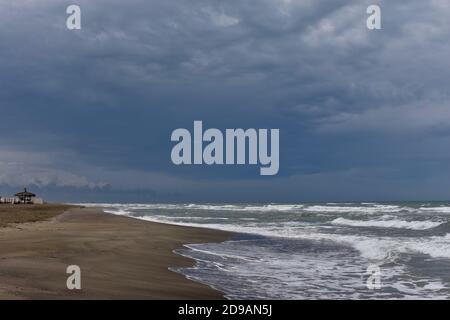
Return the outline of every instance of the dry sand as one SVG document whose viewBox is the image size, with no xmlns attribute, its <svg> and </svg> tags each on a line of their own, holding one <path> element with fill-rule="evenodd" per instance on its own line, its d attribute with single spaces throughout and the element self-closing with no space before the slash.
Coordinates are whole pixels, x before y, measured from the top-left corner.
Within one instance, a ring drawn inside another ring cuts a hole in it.
<svg viewBox="0 0 450 320">
<path fill-rule="evenodd" d="M 168 267 L 182 267 L 194 265 L 193 260 L 176 255 L 172 251 L 186 243 L 219 242 L 231 238 L 232 234 L 213 230 L 175 226 L 143 221 L 104 213 L 101 209 L 85 208 L 74 208 L 48 221 L 26 223 L 0 228 L 0 298 L 5 299 L 219 299 L 223 298 L 221 293 L 206 286 L 187 279 L 180 274 L 170 271 Z M 66 286 L 67 276 L 66 271 L 67 265 L 78 265 L 81 269 L 81 279 L 82 290 L 68 290 Z"/>
</svg>

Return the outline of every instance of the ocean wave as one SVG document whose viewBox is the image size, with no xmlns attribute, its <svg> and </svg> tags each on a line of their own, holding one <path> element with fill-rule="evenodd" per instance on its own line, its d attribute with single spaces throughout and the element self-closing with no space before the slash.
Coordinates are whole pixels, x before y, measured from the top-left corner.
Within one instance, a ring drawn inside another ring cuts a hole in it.
<svg viewBox="0 0 450 320">
<path fill-rule="evenodd" d="M 326 204 L 308 204 L 304 203 L 290 204 L 197 204 L 193 203 L 177 204 L 172 204 L 158 203 L 150 204 L 130 203 L 126 204 L 122 203 L 77 203 L 77 205 L 81 205 L 89 207 L 118 208 L 125 210 L 194 210 L 216 211 L 271 212 L 306 212 L 329 213 L 387 213 L 410 212 L 425 212 L 450 213 L 450 206 L 444 206 L 440 205 L 435 207 L 423 206 L 418 208 L 393 204 L 386 204 L 366 202 L 360 203 L 335 203 L 331 202 Z"/>
<path fill-rule="evenodd" d="M 199 263 L 195 267 L 178 270 L 198 281 L 210 284 L 226 293 L 227 297 L 231 299 L 333 299 L 374 299 L 379 298 L 383 299 L 395 297 L 395 299 L 448 299 L 448 286 L 439 279 L 426 276 L 418 277 L 404 277 L 408 273 L 407 266 L 401 263 L 391 264 L 380 264 L 382 279 L 383 290 L 369 292 L 365 285 L 365 278 L 368 261 L 348 252 L 345 256 L 340 255 L 325 244 L 318 244 L 315 251 L 301 246 L 290 252 L 273 250 L 269 247 L 259 246 L 256 241 L 228 241 L 221 243 L 215 243 L 190 245 L 176 252 L 194 259 Z"/>
<path fill-rule="evenodd" d="M 349 245 L 358 250 L 363 257 L 372 260 L 381 260 L 390 259 L 401 253 L 419 253 L 428 255 L 434 258 L 439 258 L 450 259 L 450 234 L 443 236 L 437 236 L 417 238 L 413 239 L 407 238 L 370 237 L 350 235 L 322 234 L 319 233 L 315 234 L 305 234 L 302 238 L 313 240 L 328 240 Z"/>
<path fill-rule="evenodd" d="M 278 238 L 299 239 L 318 241 L 331 241 L 349 246 L 360 252 L 360 255 L 368 259 L 383 260 L 396 254 L 411 253 L 417 253 L 429 255 L 430 257 L 450 259 L 450 234 L 421 237 L 400 236 L 391 237 L 336 233 L 336 228 L 341 225 L 356 227 L 375 227 L 420 230 L 436 228 L 446 220 L 445 216 L 440 217 L 441 222 L 437 221 L 408 221 L 398 217 L 404 215 L 405 207 L 395 205 L 375 204 L 355 206 L 331 205 L 300 205 L 234 205 L 165 204 L 104 204 L 104 210 L 113 214 L 129 216 L 143 220 L 178 225 L 213 229 Z M 221 215 L 205 217 L 188 209 L 196 210 L 203 208 L 212 207 L 231 210 L 238 208 L 243 211 L 260 210 L 260 208 L 273 212 L 275 207 L 280 211 L 285 211 L 290 214 L 297 209 L 303 212 L 315 212 L 319 215 L 324 212 L 342 212 L 344 216 L 321 219 L 313 223 L 292 220 L 289 215 L 287 221 L 280 221 L 282 214 L 276 216 L 276 220 L 265 220 L 265 216 L 255 214 L 251 216 L 237 217 L 231 217 L 227 220 L 227 215 Z M 347 213 L 353 214 L 382 213 L 375 218 L 363 221 L 354 219 L 348 219 Z M 446 212 L 450 207 L 438 206 L 434 207 L 422 207 L 413 213 L 416 214 L 423 210 L 430 211 Z M 155 208 L 185 210 L 181 213 L 164 215 L 164 211 L 151 211 Z M 99 204 L 92 204 L 92 206 L 99 206 Z M 144 211 L 150 209 L 148 213 Z"/>
<path fill-rule="evenodd" d="M 413 252 L 425 254 L 435 258 L 441 258 L 450 259 L 450 234 L 443 236 L 422 237 L 413 239 L 402 237 L 395 238 L 381 237 L 375 237 L 321 233 L 314 231 L 314 229 L 306 228 L 276 227 L 270 228 L 255 225 L 249 226 L 243 225 L 221 224 L 205 223 L 207 224 L 176 222 L 167 218 L 158 218 L 145 216 L 138 218 L 148 221 L 173 224 L 174 225 L 196 227 L 213 229 L 232 232 L 258 235 L 277 238 L 281 238 L 300 239 L 318 241 L 331 241 L 351 246 L 360 252 L 361 256 L 368 259 L 375 260 L 383 260 L 389 258 L 397 253 L 409 253 Z"/>
<path fill-rule="evenodd" d="M 250 261 L 259 261 L 262 259 L 255 258 L 251 258 L 247 256 L 235 254 L 226 253 L 222 252 L 218 252 L 210 250 L 200 249 L 203 248 L 202 244 L 188 244 L 190 245 L 185 245 L 183 246 L 193 251 L 204 253 L 210 255 L 218 256 L 224 258 L 230 258 L 239 260 Z"/>
<path fill-rule="evenodd" d="M 203 205 L 197 204 L 190 204 L 188 205 L 184 205 L 184 208 L 189 209 L 201 210 L 224 211 L 237 211 L 260 212 L 272 212 L 281 211 L 281 212 L 296 211 L 301 209 L 305 206 L 301 204 L 290 205 L 288 204 L 277 204 L 255 205 L 217 205 L 207 204 Z"/>
<path fill-rule="evenodd" d="M 133 212 L 129 211 L 117 209 L 113 210 L 105 210 L 107 209 L 103 210 L 104 212 L 113 214 L 118 215 L 128 216 Z"/>
<path fill-rule="evenodd" d="M 119 208 L 131 210 L 150 210 L 154 209 L 169 210 L 197 210 L 214 211 L 259 212 L 298 212 L 302 211 L 313 212 L 375 212 L 379 211 L 390 212 L 397 212 L 403 209 L 401 207 L 393 205 L 351 206 L 350 202 L 348 205 L 337 204 L 318 205 L 296 204 L 266 204 L 262 205 L 244 204 L 188 204 L 119 204 L 97 203 L 85 203 L 84 206 L 110 208 Z"/>
<path fill-rule="evenodd" d="M 126 211 L 133 210 L 177 210 L 194 211 L 198 210 L 203 211 L 212 211 L 262 213 L 270 212 L 303 213 L 314 213 L 337 214 L 341 213 L 360 214 L 372 214 L 395 213 L 411 212 L 412 213 L 450 213 L 450 206 L 422 207 L 418 208 L 393 204 L 380 204 L 367 202 L 365 203 L 330 203 L 324 204 L 260 204 L 196 204 L 192 203 L 180 204 L 166 204 L 162 203 L 148 204 L 139 204 L 101 203 L 83 203 L 77 204 L 89 207 L 96 207 L 121 209 Z"/>
<path fill-rule="evenodd" d="M 442 206 L 438 207 L 423 207 L 419 209 L 421 210 L 430 212 L 445 213 L 450 213 L 450 207 Z"/>
<path fill-rule="evenodd" d="M 170 219 L 192 220 L 206 220 L 204 221 L 213 220 L 229 220 L 229 218 L 225 217 L 212 217 L 214 216 L 209 217 L 191 216 L 170 216 Z M 152 217 L 159 218 L 166 218 L 166 216 L 156 215 L 155 215 Z"/>
<path fill-rule="evenodd" d="M 345 206 L 323 205 L 312 205 L 314 206 L 305 207 L 303 210 L 310 212 L 325 213 L 362 213 L 366 214 L 381 213 L 391 213 L 400 212 L 406 210 L 411 210 L 411 208 L 406 207 L 402 207 L 395 205 L 382 205 L 360 206 Z"/>
<path fill-rule="evenodd" d="M 78 203 L 74 205 L 80 205 L 88 207 L 95 207 L 112 209 L 135 210 L 151 210 L 153 209 L 170 210 L 178 209 L 183 208 L 178 204 L 141 204 L 135 203 L 131 204 L 111 203 Z"/>
<path fill-rule="evenodd" d="M 76 205 L 81 205 L 91 207 L 114 208 L 119 208 L 131 210 L 159 209 L 164 210 L 195 210 L 218 211 L 237 211 L 260 212 L 274 212 L 278 211 L 282 212 L 295 211 L 302 209 L 305 205 L 301 204 L 266 204 L 262 205 L 242 204 L 192 204 L 194 203 L 186 204 L 135 204 L 103 203 L 80 203 Z"/>
<path fill-rule="evenodd" d="M 374 227 L 391 228 L 395 228 L 415 230 L 422 230 L 431 229 L 437 227 L 444 222 L 422 221 L 415 221 L 393 220 L 370 220 L 366 221 L 360 220 L 354 220 L 346 219 L 341 217 L 333 220 L 331 223 L 335 225 L 347 226 L 358 227 Z"/>
</svg>

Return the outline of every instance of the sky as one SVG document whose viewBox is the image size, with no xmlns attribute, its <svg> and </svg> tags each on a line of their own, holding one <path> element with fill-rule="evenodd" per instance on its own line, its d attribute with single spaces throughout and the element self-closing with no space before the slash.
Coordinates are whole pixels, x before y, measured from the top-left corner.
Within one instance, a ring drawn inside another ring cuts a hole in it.
<svg viewBox="0 0 450 320">
<path fill-rule="evenodd" d="M 51 201 L 94 202 L 250 202 L 450 200 L 450 2 L 446 0 L 354 0 L 188 0 L 85 0 L 73 1 L 51 0 L 0 0 L 0 195 L 8 195 L 25 187 Z M 194 120 L 202 120 L 204 128 L 280 128 L 280 170 L 276 176 L 259 176 L 259 166 L 176 166 L 171 161 L 171 132 L 178 128 L 192 129 Z M 367 8 L 371 3 L 381 6 L 382 30 L 370 30 L 366 28 Z M 66 7 L 75 3 L 81 7 L 81 30 L 67 30 Z"/>
</svg>

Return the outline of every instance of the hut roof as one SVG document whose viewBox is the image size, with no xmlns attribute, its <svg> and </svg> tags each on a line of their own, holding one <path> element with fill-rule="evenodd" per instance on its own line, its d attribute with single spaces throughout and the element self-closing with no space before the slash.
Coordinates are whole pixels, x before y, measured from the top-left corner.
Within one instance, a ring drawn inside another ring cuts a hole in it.
<svg viewBox="0 0 450 320">
<path fill-rule="evenodd" d="M 35 197 L 36 195 L 30 192 L 29 193 L 25 187 L 23 192 L 16 193 L 15 196 L 20 197 Z"/>
</svg>

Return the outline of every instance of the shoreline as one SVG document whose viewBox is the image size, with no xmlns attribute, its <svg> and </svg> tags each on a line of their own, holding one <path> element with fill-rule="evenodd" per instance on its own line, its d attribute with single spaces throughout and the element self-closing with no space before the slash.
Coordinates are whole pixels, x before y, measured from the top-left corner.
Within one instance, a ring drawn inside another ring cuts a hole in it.
<svg viewBox="0 0 450 320">
<path fill-rule="evenodd" d="M 173 251 L 187 244 L 214 242 L 221 242 L 231 239 L 235 233 L 203 228 L 188 227 L 141 220 L 107 213 L 98 208 L 75 208 L 70 209 L 50 220 L 12 225 L 0 229 L 0 299 L 168 299 L 172 300 L 183 299 L 193 300 L 200 299 L 225 299 L 223 293 L 212 287 L 190 279 L 174 270 L 195 265 L 195 260 L 178 254 Z M 81 269 L 81 290 L 68 290 L 66 286 L 67 277 L 66 268 L 70 265 L 78 265 Z"/>
</svg>

